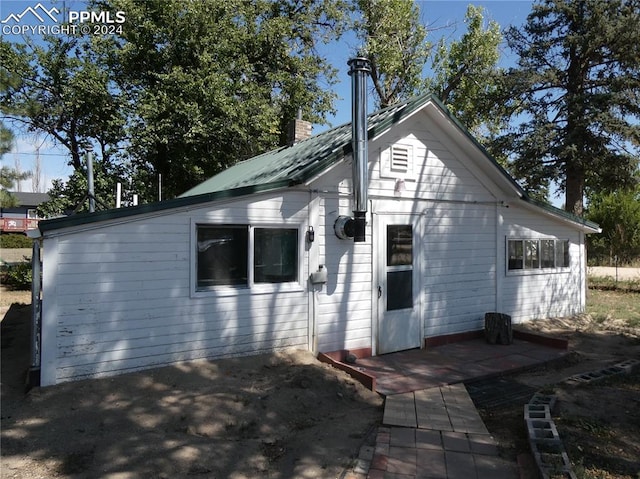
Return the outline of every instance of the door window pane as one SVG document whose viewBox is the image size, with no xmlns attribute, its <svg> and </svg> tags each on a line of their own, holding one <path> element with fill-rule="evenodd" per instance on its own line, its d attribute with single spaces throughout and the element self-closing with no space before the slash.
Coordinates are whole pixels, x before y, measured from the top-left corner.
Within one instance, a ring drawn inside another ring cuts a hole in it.
<svg viewBox="0 0 640 479">
<path fill-rule="evenodd" d="M 411 225 L 387 225 L 387 311 L 413 308 L 413 234 Z"/>
<path fill-rule="evenodd" d="M 298 266 L 297 262 L 298 254 L 298 229 L 255 228 L 254 233 L 254 283 L 277 283 L 297 281 Z"/>
<path fill-rule="evenodd" d="M 412 251 L 412 225 L 387 225 L 387 266 L 412 265 L 413 260 Z"/>
<path fill-rule="evenodd" d="M 247 276 L 248 230 L 247 226 L 197 226 L 197 288 L 205 288 L 210 286 L 227 285 L 247 285 Z"/>
<path fill-rule="evenodd" d="M 413 272 L 411 269 L 406 271 L 391 271 L 387 272 L 387 311 L 411 308 L 413 307 L 413 287 L 412 282 Z"/>
</svg>

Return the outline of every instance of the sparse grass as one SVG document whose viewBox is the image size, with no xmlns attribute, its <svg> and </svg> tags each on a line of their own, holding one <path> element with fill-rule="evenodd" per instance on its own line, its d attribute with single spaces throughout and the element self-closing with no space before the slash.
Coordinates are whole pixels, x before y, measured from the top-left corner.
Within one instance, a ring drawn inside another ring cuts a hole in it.
<svg viewBox="0 0 640 479">
<path fill-rule="evenodd" d="M 0 307 L 8 307 L 15 303 L 23 304 L 27 305 L 31 303 L 31 291 L 16 291 L 10 290 L 3 285 L 0 288 Z"/>
<path fill-rule="evenodd" d="M 617 375 L 577 389 L 565 389 L 567 403 L 572 401 L 577 404 L 578 395 L 585 397 L 585 401 L 593 405 L 592 410 L 587 413 L 564 414 L 555 418 L 555 422 L 574 468 L 576 475 L 579 479 L 636 479 L 638 472 L 638 429 L 640 419 L 634 409 L 635 398 L 640 390 L 640 373 L 636 371 L 632 373 Z M 597 401 L 604 401 L 608 406 L 595 406 Z"/>
<path fill-rule="evenodd" d="M 615 290 L 609 290 L 591 289 L 588 291 L 586 312 L 597 322 L 602 324 L 612 317 L 624 323 L 626 327 L 632 328 L 636 328 L 640 327 L 640 292 Z"/>
<path fill-rule="evenodd" d="M 612 276 L 601 277 L 589 276 L 588 281 L 588 286 L 590 290 L 606 290 L 628 292 L 635 292 L 640 293 L 640 280 L 635 279 L 631 280 L 620 280 L 616 281 Z"/>
</svg>

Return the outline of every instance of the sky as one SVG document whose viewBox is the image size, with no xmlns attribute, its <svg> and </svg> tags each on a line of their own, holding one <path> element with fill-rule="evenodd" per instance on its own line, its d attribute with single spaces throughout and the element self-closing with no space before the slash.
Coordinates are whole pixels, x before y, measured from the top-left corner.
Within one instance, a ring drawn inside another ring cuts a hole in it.
<svg viewBox="0 0 640 479">
<path fill-rule="evenodd" d="M 485 10 L 485 19 L 495 21 L 504 29 L 512 25 L 522 25 L 531 9 L 532 1 L 526 0 L 487 0 L 483 1 L 465 0 L 444 0 L 437 1 L 428 0 L 416 2 L 420 7 L 423 23 L 435 29 L 429 38 L 433 43 L 443 36 L 454 39 L 462 35 L 465 30 L 463 21 L 468 4 L 481 5 Z M 13 150 L 2 157 L 2 164 L 14 168 L 17 161 L 22 171 L 34 170 L 38 154 L 41 166 L 41 190 L 46 191 L 51 185 L 51 180 L 55 178 L 66 179 L 73 170 L 67 165 L 68 159 L 64 149 L 55 146 L 51 140 L 43 135 L 17 135 Z M 331 45 L 321 50 L 339 71 L 338 80 L 335 90 L 339 98 L 335 105 L 337 113 L 329 117 L 330 125 L 314 125 L 314 133 L 318 133 L 332 127 L 349 122 L 351 113 L 350 102 L 350 83 L 347 62 L 358 49 L 357 39 L 352 36 L 343 38 L 338 45 Z M 47 11 L 61 3 L 44 0 L 0 0 L 0 20 L 8 20 L 5 24 L 16 24 L 15 18 L 7 19 L 10 14 L 20 15 L 28 7 L 34 8 L 39 4 Z M 501 66 L 508 66 L 513 61 L 504 45 Z M 21 183 L 21 191 L 33 191 L 33 180 L 27 180 Z M 67 0 L 66 6 L 82 10 L 77 5 L 83 3 L 73 0 Z M 16 41 L 15 34 L 3 32 L 3 37 L 10 41 Z"/>
</svg>

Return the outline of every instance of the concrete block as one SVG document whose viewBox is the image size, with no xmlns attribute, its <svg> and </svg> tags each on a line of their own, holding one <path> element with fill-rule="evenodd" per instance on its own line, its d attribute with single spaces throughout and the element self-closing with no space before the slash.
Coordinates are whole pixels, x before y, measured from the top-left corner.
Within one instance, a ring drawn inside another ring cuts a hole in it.
<svg viewBox="0 0 640 479">
<path fill-rule="evenodd" d="M 550 419 L 529 419 L 525 421 L 528 429 L 536 428 L 543 429 L 550 429 L 553 424 L 554 424 L 552 420 Z"/>
<path fill-rule="evenodd" d="M 534 458 L 539 468 L 542 473 L 551 473 L 553 474 L 563 472 L 571 472 L 571 464 L 567 455 L 566 452 L 557 453 L 533 452 Z"/>
<path fill-rule="evenodd" d="M 566 383 L 577 385 L 578 384 L 586 384 L 592 381 L 603 379 L 617 374 L 628 373 L 640 364 L 640 360 L 634 359 L 628 359 L 612 366 L 595 371 L 585 373 L 572 376 L 565 380 Z"/>
<path fill-rule="evenodd" d="M 575 375 L 570 377 L 565 380 L 566 383 L 577 385 L 582 385 L 587 384 L 594 380 L 594 378 L 591 374 L 593 373 L 583 373 L 585 374 Z"/>
<path fill-rule="evenodd" d="M 578 479 L 572 470 L 570 461 L 550 413 L 550 405 L 556 402 L 554 398 L 537 393 L 529 404 L 524 406 L 524 413 L 530 447 L 533 456 L 541 476 L 544 479 Z M 587 376 L 590 380 L 594 376 Z"/>
<path fill-rule="evenodd" d="M 526 421 L 529 438 L 532 440 L 546 440 L 559 441 L 560 439 L 557 429 L 553 421 L 530 420 Z"/>
<path fill-rule="evenodd" d="M 623 369 L 625 373 L 630 373 L 634 369 L 639 366 L 640 366 L 640 360 L 636 359 L 628 359 L 626 360 L 621 362 L 614 365 L 614 367 L 617 367 Z"/>
<path fill-rule="evenodd" d="M 543 394 L 538 392 L 534 394 L 529 402 L 530 405 L 547 405 L 550 411 L 553 409 L 557 400 L 556 396 L 551 394 Z"/>
<path fill-rule="evenodd" d="M 551 418 L 550 410 L 548 405 L 536 405 L 528 404 L 524 406 L 524 420 L 535 419 L 545 419 L 550 420 Z"/>
<path fill-rule="evenodd" d="M 573 471 L 549 471 L 551 472 L 542 471 L 541 475 L 542 479 L 578 479 L 576 475 Z"/>
<path fill-rule="evenodd" d="M 560 439 L 549 438 L 543 439 L 531 439 L 530 437 L 529 442 L 532 453 L 547 454 L 561 454 L 565 452 L 564 447 Z"/>
</svg>

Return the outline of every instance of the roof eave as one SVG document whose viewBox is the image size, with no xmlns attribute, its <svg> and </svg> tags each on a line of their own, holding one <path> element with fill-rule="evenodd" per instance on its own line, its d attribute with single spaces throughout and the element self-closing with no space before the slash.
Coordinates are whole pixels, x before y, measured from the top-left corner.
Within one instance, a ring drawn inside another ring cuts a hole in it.
<svg viewBox="0 0 640 479">
<path fill-rule="evenodd" d="M 533 199 L 526 195 L 521 198 L 527 206 L 548 216 L 552 216 L 556 219 L 569 224 L 575 227 L 577 226 L 580 230 L 587 234 L 601 233 L 602 229 L 598 224 L 572 214 L 547 203 Z"/>
</svg>

